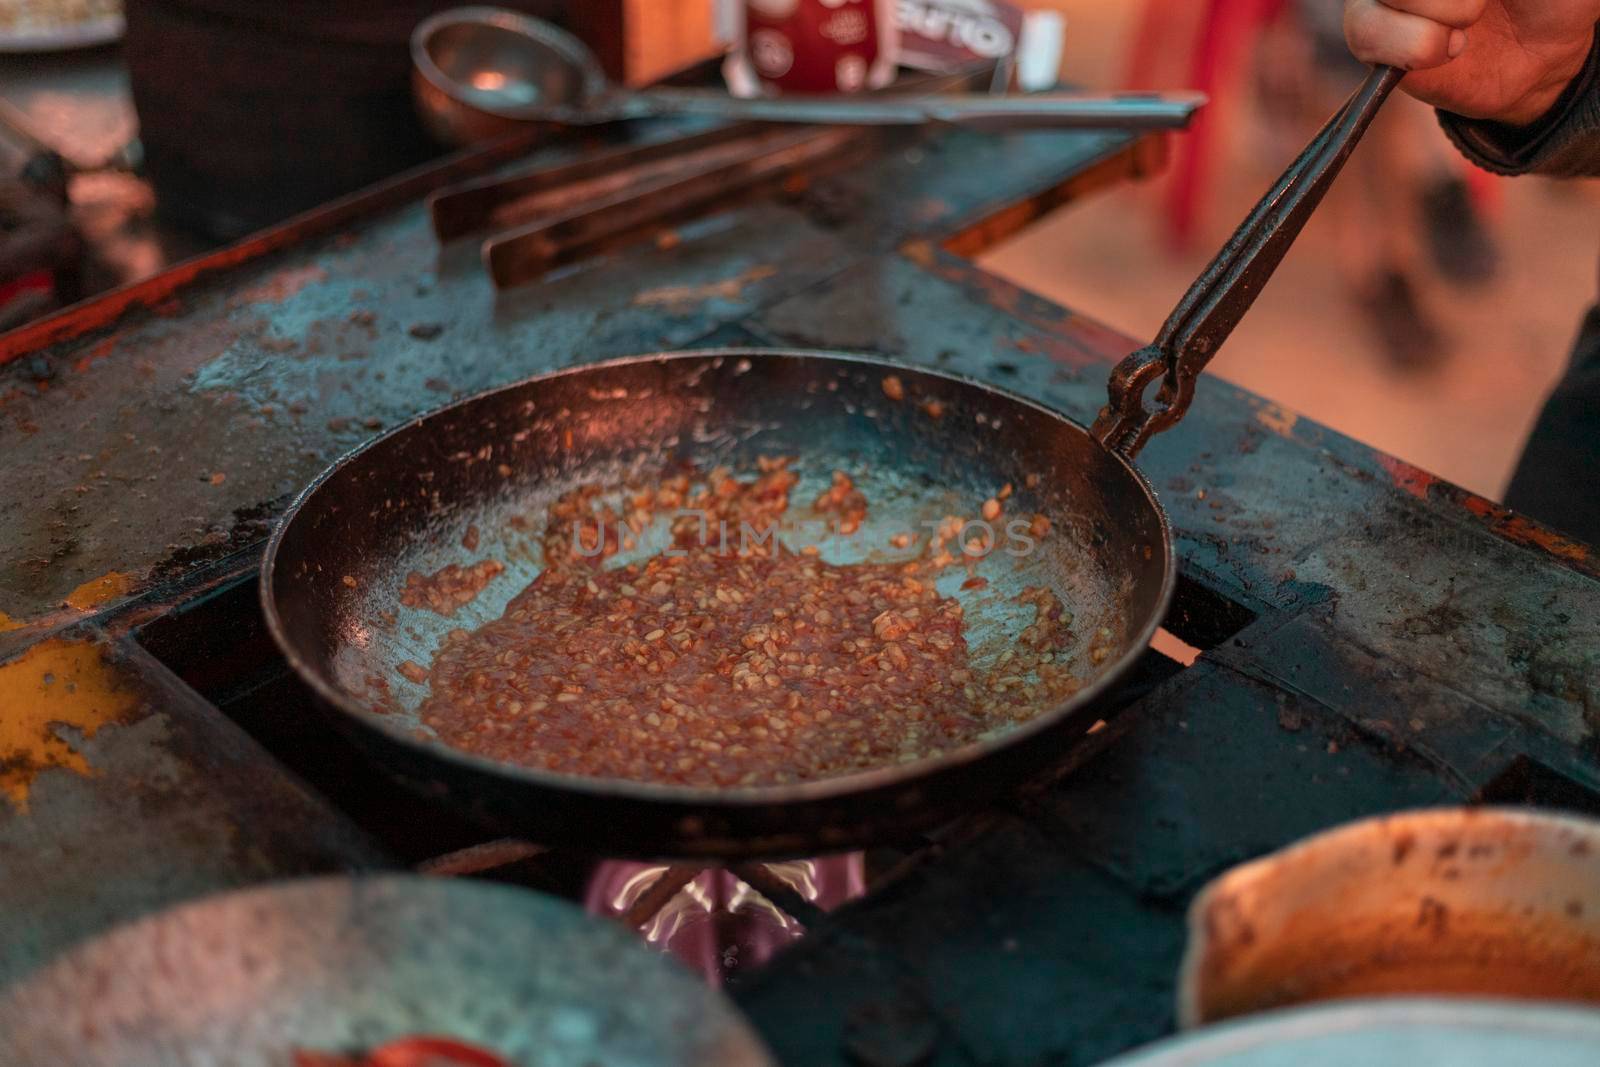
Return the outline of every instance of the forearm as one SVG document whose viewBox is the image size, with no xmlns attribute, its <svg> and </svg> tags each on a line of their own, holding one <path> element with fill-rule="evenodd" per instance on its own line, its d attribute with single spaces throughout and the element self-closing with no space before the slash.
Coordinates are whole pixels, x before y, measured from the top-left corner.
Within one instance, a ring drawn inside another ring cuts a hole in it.
<svg viewBox="0 0 1600 1067">
<path fill-rule="evenodd" d="M 1535 173 L 1559 177 L 1600 176 L 1600 33 L 1596 34 L 1587 63 L 1545 115 L 1526 127 L 1470 119 L 1440 110 L 1440 121 L 1449 138 L 1466 157 L 1480 167 L 1496 173 L 1511 175 Z"/>
</svg>

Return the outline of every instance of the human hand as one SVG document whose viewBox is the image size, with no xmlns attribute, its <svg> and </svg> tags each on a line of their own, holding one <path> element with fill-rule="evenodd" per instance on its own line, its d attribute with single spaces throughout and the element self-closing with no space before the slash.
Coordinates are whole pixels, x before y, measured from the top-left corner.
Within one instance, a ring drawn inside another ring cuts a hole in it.
<svg viewBox="0 0 1600 1067">
<path fill-rule="evenodd" d="M 1365 62 L 1397 66 L 1412 71 L 1401 84 L 1402 89 L 1428 104 L 1471 118 L 1525 126 L 1544 115 L 1586 63 L 1600 16 L 1600 0 L 1346 0 L 1344 28 L 1352 52 Z"/>
</svg>

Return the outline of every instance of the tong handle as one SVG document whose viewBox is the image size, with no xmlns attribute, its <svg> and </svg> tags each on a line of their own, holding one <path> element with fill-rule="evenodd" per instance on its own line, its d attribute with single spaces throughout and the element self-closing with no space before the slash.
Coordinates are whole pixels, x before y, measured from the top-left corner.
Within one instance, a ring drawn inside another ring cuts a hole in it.
<svg viewBox="0 0 1600 1067">
<path fill-rule="evenodd" d="M 539 200 L 572 197 L 595 199 L 673 170 L 691 167 L 704 157 L 718 154 L 755 152 L 778 136 L 766 124 L 734 124 L 641 145 L 631 144 L 584 154 L 570 162 L 553 166 L 543 163 L 453 185 L 432 194 L 426 201 L 436 235 L 442 243 L 479 230 L 519 223 L 524 217 L 545 207 Z"/>
<path fill-rule="evenodd" d="M 1335 114 L 1259 203 L 1178 304 L 1154 342 L 1125 358 L 1113 371 L 1108 389 L 1109 400 L 1091 431 L 1107 447 L 1131 459 L 1152 436 L 1175 425 L 1189 409 L 1200 374 L 1255 301 L 1343 167 L 1380 107 L 1404 76 L 1404 70 L 1381 65 L 1374 69 L 1342 109 Z M 1159 379 L 1154 410 L 1146 409 L 1144 393 Z"/>
<path fill-rule="evenodd" d="M 738 156 L 702 157 L 699 163 L 658 174 L 607 194 L 592 196 L 488 239 L 483 246 L 483 259 L 497 290 L 533 281 L 554 267 L 589 254 L 628 235 L 706 212 L 751 188 L 844 154 L 859 141 L 859 131 L 843 128 L 790 127 L 776 138 L 768 137 Z"/>
</svg>

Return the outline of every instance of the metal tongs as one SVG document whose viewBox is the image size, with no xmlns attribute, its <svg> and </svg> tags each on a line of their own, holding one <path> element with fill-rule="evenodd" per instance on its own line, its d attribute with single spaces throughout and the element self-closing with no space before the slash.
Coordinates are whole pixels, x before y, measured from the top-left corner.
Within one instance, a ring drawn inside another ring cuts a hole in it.
<svg viewBox="0 0 1600 1067">
<path fill-rule="evenodd" d="M 1153 343 L 1130 354 L 1113 371 L 1108 388 L 1109 400 L 1090 431 L 1109 449 L 1132 456 L 1154 435 L 1178 423 L 1189 407 L 1200 374 L 1255 301 L 1343 167 L 1385 100 L 1404 76 L 1405 71 L 1381 65 L 1374 69 L 1342 109 L 1335 114 L 1259 203 L 1177 305 Z M 1153 411 L 1145 407 L 1145 391 L 1160 379 Z"/>
<path fill-rule="evenodd" d="M 430 196 L 428 204 L 436 235 L 444 243 L 478 232 L 489 233 L 481 245 L 482 259 L 496 289 L 532 282 L 553 269 L 652 233 L 664 239 L 668 226 L 686 221 L 756 190 L 777 186 L 791 188 L 847 163 L 866 148 L 868 135 L 864 128 L 739 122 L 657 141 L 594 152 L 560 165 L 534 164 L 449 187 Z M 918 77 L 901 84 L 898 91 L 929 95 L 965 90 L 992 71 L 972 68 L 947 75 Z"/>
<path fill-rule="evenodd" d="M 552 269 L 596 253 L 621 240 L 642 235 L 688 219 L 746 193 L 847 159 L 861 144 L 860 130 L 740 123 L 658 142 L 595 153 L 566 164 L 525 168 L 457 185 L 433 194 L 428 204 L 436 234 L 442 243 L 479 231 L 490 231 L 481 248 L 482 258 L 496 289 L 532 282 Z"/>
</svg>

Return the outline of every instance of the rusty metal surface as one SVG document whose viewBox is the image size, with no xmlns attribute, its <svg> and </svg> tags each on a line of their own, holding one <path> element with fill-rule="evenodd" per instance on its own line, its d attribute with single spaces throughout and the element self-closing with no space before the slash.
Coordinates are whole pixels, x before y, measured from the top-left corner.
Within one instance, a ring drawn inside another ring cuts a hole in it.
<svg viewBox="0 0 1600 1067">
<path fill-rule="evenodd" d="M 737 994 L 783 1063 L 1091 1063 L 1167 1031 L 1187 899 L 1219 870 L 1349 817 L 1485 795 L 1566 806 L 1600 805 L 1595 729 L 1600 723 L 1600 560 L 1593 551 L 1238 389 L 1206 379 L 1187 418 L 1140 457 L 1174 523 L 1182 575 L 1170 628 L 1204 651 L 1195 667 L 1174 671 L 1132 709 L 1124 735 L 1068 781 L 1018 797 L 886 888 L 835 914 Z M 138 612 L 159 613 L 223 567 L 241 575 L 286 496 L 343 449 L 448 397 L 579 361 L 701 342 L 868 350 L 979 377 L 1044 401 L 1087 424 L 1106 400 L 1106 374 L 1137 342 L 981 272 L 943 246 L 948 238 L 968 254 L 1062 197 L 1080 175 L 1137 171 L 1137 153 L 1112 138 L 943 134 L 890 139 L 869 161 L 800 192 L 747 204 L 678 231 L 679 244 L 597 260 L 496 299 L 465 245 L 436 253 L 420 205 L 187 285 L 174 300 L 25 356 L 0 375 L 0 611 L 32 625 L 0 636 L 0 653 L 36 642 L 48 627 L 140 597 Z"/>
<path fill-rule="evenodd" d="M 761 201 L 680 229 L 676 247 L 631 249 L 497 298 L 467 244 L 436 248 L 420 203 L 379 220 L 198 281 L 153 310 L 133 310 L 95 335 L 66 341 L 0 368 L 0 443 L 11 461 L 0 475 L 0 611 L 26 622 L 48 615 L 75 587 L 111 572 L 135 575 L 134 593 L 201 561 L 261 539 L 275 506 L 335 457 L 373 433 L 452 397 L 575 362 L 681 345 L 823 279 L 923 226 L 1009 198 L 1116 150 L 1113 138 L 1050 134 L 1006 139 L 954 136 L 935 142 L 893 138 L 883 154 L 796 202 Z"/>
<path fill-rule="evenodd" d="M 268 878 L 382 865 L 385 857 L 352 823 L 275 765 L 258 746 L 132 643 L 82 629 L 43 641 L 0 663 L 0 891 L 0 912 L 8 917 L 0 947 L 0 985 L 27 972 L 66 947 L 112 924 L 219 888 L 246 885 Z"/>
<path fill-rule="evenodd" d="M 14 975 L 115 920 L 219 887 L 380 859 L 343 818 L 303 792 L 230 723 L 123 635 L 240 578 L 286 497 L 332 458 L 375 431 L 457 395 L 572 362 L 727 335 L 730 324 L 895 243 L 911 230 L 1047 187 L 1127 149 L 1108 137 L 1046 135 L 1016 140 L 960 139 L 1006 176 L 947 165 L 940 145 L 905 138 L 863 170 L 788 197 L 752 204 L 679 231 L 680 244 L 601 260 L 497 301 L 465 243 L 437 250 L 421 202 L 364 225 L 348 204 L 308 228 L 334 229 L 296 245 L 289 231 L 271 232 L 40 327 L 0 338 L 0 351 L 21 356 L 0 372 L 0 608 L 0 658 L 24 660 L 59 630 L 93 619 L 112 628 L 117 667 L 139 699 L 82 743 L 93 774 L 51 766 L 28 782 L 28 814 L 6 807 L 0 835 L 6 912 L 30 917 L 30 934 L 11 942 L 0 978 Z M 26 720 L 72 752 L 75 725 L 34 701 Z M 151 805 L 125 803 L 133 779 L 155 798 Z M 379 197 L 420 186 L 408 177 Z M 0 722 L 22 721 L 8 699 Z M 881 182 L 903 193 L 882 201 Z"/>
</svg>

